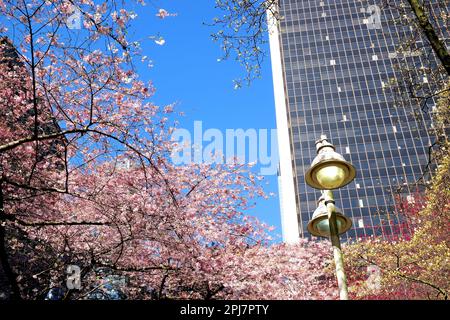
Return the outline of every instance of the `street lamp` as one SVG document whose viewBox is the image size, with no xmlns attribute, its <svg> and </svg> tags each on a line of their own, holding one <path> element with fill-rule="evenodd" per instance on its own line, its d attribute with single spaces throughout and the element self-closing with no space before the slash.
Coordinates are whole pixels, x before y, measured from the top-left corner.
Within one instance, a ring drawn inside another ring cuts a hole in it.
<svg viewBox="0 0 450 320">
<path fill-rule="evenodd" d="M 322 189 L 322 195 L 318 202 L 318 207 L 313 214 L 311 221 L 308 224 L 308 231 L 313 235 L 321 237 L 329 237 L 332 244 L 340 297 L 341 300 L 348 300 L 348 291 L 343 263 L 342 253 L 340 244 L 339 235 L 345 233 L 351 228 L 352 224 L 351 220 L 343 215 L 335 206 L 334 198 L 331 189 L 336 189 L 344 186 L 350 183 L 356 175 L 356 171 L 353 165 L 345 160 L 339 153 L 335 152 L 335 147 L 327 141 L 326 135 L 321 135 L 320 139 L 316 141 L 316 148 L 317 154 L 312 163 L 305 176 L 306 183 L 312 187 L 318 189 Z"/>
</svg>

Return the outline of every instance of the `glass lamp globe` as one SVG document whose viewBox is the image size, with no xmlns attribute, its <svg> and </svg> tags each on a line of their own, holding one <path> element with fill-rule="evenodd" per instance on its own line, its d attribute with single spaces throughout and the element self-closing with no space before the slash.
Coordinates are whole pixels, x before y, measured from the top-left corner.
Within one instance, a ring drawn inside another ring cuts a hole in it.
<svg viewBox="0 0 450 320">
<path fill-rule="evenodd" d="M 348 171 L 343 168 L 340 165 L 332 164 L 327 166 L 324 166 L 316 171 L 316 179 L 319 184 L 325 189 L 334 189 L 338 188 L 342 185 L 346 178 Z"/>
<path fill-rule="evenodd" d="M 329 220 L 327 219 L 322 219 L 317 223 L 315 224 L 316 230 L 322 234 L 329 236 L 330 235 L 330 231 Z M 342 220 L 342 219 L 337 218 L 337 221 L 338 233 L 341 234 L 343 229 L 344 224 Z"/>
<path fill-rule="evenodd" d="M 323 198 L 319 199 L 319 204 L 307 226 L 309 233 L 315 236 L 322 237 L 330 237 L 330 228 L 329 224 L 328 211 Z M 337 224 L 337 230 L 339 235 L 345 233 L 350 229 L 352 225 L 352 221 L 347 217 L 343 215 L 339 209 L 335 207 L 335 211 Z"/>
</svg>

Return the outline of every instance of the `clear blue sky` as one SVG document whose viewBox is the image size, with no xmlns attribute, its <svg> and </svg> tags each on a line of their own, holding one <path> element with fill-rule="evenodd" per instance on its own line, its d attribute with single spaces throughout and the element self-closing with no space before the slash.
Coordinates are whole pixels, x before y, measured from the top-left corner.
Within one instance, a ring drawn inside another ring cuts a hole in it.
<svg viewBox="0 0 450 320">
<path fill-rule="evenodd" d="M 181 0 L 154 0 L 142 8 L 136 7 L 137 16 L 131 33 L 132 38 L 141 40 L 144 53 L 153 61 L 153 68 L 138 67 L 143 78 L 152 80 L 156 88 L 155 103 L 162 105 L 177 102 L 177 110 L 185 112 L 185 116 L 180 121 L 181 127 L 191 130 L 195 120 L 203 121 L 203 129 L 216 128 L 221 130 L 242 128 L 269 129 L 276 127 L 270 59 L 267 58 L 262 68 L 262 79 L 257 80 L 249 87 L 234 90 L 232 80 L 243 75 L 243 69 L 235 60 L 216 62 L 221 55 L 220 46 L 211 40 L 212 28 L 201 23 L 208 22 L 221 13 L 214 9 L 214 0 L 197 0 L 193 1 Z M 256 208 L 248 213 L 256 216 L 261 220 L 276 227 L 274 234 L 281 234 L 278 195 L 267 200 L 259 199 Z M 265 189 L 267 193 L 271 192 L 278 193 L 277 176 L 265 176 Z M 179 15 L 160 20 L 155 15 L 160 7 Z M 157 45 L 154 40 L 148 39 L 149 35 L 162 36 L 166 41 L 163 46 Z"/>
</svg>

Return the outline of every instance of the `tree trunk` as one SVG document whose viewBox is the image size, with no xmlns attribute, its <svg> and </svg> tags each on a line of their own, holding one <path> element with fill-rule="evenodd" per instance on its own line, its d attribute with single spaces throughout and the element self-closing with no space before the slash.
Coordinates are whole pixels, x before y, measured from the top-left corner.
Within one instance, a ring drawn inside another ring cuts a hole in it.
<svg viewBox="0 0 450 320">
<path fill-rule="evenodd" d="M 448 51 L 444 42 L 440 40 L 437 33 L 433 26 L 430 22 L 425 12 L 423 5 L 417 0 L 408 0 L 409 3 L 418 21 L 420 28 L 427 38 L 432 48 L 436 55 L 443 65 L 448 75 L 450 75 L 450 55 Z"/>
<path fill-rule="evenodd" d="M 1 267 L 5 277 L 7 281 L 7 285 L 9 286 L 8 291 L 10 291 L 10 296 L 8 297 L 12 300 L 21 300 L 20 290 L 16 280 L 16 276 L 9 263 L 8 255 L 6 245 L 6 222 L 4 209 L 3 192 L 1 184 L 0 185 L 0 257 Z"/>
</svg>

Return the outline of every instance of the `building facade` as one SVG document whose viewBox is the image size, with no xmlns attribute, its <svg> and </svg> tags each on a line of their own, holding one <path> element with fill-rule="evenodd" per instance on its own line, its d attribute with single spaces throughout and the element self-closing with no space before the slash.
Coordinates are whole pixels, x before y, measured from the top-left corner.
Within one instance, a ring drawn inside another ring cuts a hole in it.
<svg viewBox="0 0 450 320">
<path fill-rule="evenodd" d="M 417 108 L 410 99 L 399 99 L 395 87 L 388 84 L 399 76 L 394 66 L 398 57 L 396 51 L 397 46 L 410 30 L 403 26 L 387 22 L 395 18 L 395 12 L 388 8 L 379 8 L 370 1 L 332 0 L 279 0 L 279 14 L 282 18 L 277 20 L 269 14 L 269 35 L 275 97 L 280 163 L 279 187 L 283 240 L 288 243 L 295 242 L 300 237 L 309 237 L 307 225 L 316 207 L 320 192 L 305 184 L 305 173 L 316 154 L 315 141 L 323 134 L 327 135 L 330 142 L 336 146 L 336 150 L 356 167 L 357 175 L 353 182 L 343 188 L 334 191 L 336 204 L 344 214 L 352 219 L 353 227 L 343 238 L 357 238 L 402 233 L 402 218 L 394 213 L 394 195 L 399 192 L 404 195 L 414 192 L 410 187 L 427 174 L 424 168 L 428 161 L 429 147 L 434 139 L 430 135 L 431 118 L 424 113 L 416 113 Z M 411 57 L 420 66 L 422 56 Z"/>
</svg>

